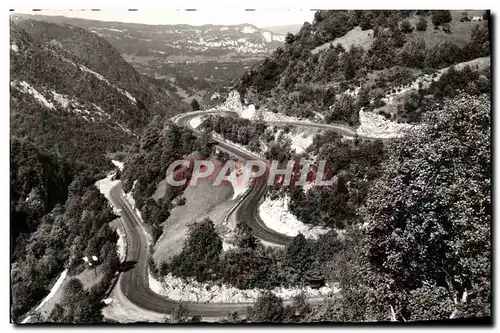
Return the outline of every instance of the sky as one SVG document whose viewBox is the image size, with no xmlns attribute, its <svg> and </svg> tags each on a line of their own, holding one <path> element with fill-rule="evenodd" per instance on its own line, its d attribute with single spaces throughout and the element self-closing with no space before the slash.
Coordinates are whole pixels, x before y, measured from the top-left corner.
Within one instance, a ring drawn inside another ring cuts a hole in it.
<svg viewBox="0 0 500 333">
<path fill-rule="evenodd" d="M 232 25 L 247 23 L 252 24 L 258 27 L 280 26 L 284 25 L 303 24 L 305 21 L 312 22 L 315 13 L 309 9 L 271 9 L 250 11 L 246 11 L 242 9 L 212 9 L 199 9 L 195 11 L 191 11 L 171 9 L 146 9 L 134 11 L 111 9 L 103 9 L 99 11 L 85 10 L 46 10 L 39 12 L 34 12 L 30 9 L 26 10 L 15 10 L 15 12 L 28 14 L 59 15 L 87 19 L 106 21 L 113 21 L 148 24 L 179 24 L 200 25 L 209 24 Z"/>
</svg>

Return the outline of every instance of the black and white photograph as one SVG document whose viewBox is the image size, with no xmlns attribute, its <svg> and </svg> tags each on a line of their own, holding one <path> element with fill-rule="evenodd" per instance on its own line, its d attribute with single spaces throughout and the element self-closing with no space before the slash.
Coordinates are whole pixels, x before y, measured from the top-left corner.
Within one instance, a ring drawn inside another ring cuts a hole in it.
<svg viewBox="0 0 500 333">
<path fill-rule="evenodd" d="M 9 138 L 10 214 L 10 323 L 16 326 L 78 324 L 248 325 L 262 323 L 277 325 L 346 324 L 392 325 L 433 324 L 492 324 L 493 287 L 492 236 L 492 34 L 494 13 L 488 9 L 371 10 L 308 9 L 187 9 L 177 3 L 178 8 L 100 9 L 11 9 L 8 14 L 9 42 Z"/>
</svg>

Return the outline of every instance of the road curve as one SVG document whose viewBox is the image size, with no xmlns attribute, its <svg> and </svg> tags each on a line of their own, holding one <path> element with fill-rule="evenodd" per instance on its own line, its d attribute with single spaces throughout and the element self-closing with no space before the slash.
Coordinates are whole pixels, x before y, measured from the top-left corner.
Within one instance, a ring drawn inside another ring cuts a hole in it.
<svg viewBox="0 0 500 333">
<path fill-rule="evenodd" d="M 249 191 L 245 194 L 245 198 L 237 203 L 228 219 L 232 219 L 235 225 L 237 221 L 245 221 L 252 229 L 252 233 L 258 238 L 269 243 L 277 245 L 285 245 L 291 241 L 293 237 L 281 234 L 267 227 L 260 218 L 258 212 L 258 208 L 260 201 L 264 196 L 267 191 L 266 177 L 257 178 Z M 216 137 L 212 138 L 218 143 L 218 147 L 231 155 L 243 160 L 263 159 L 256 154 L 251 153 L 236 146 L 232 145 Z M 177 124 L 191 129 L 195 135 L 200 136 L 201 132 L 195 128 L 191 127 L 189 123 L 193 118 L 198 117 L 203 114 L 215 113 L 212 111 L 202 113 L 198 112 L 189 113 L 179 116 L 174 120 Z"/>
<path fill-rule="evenodd" d="M 149 288 L 148 275 L 149 251 L 149 237 L 146 233 L 140 218 L 123 195 L 120 183 L 110 190 L 110 201 L 116 208 L 121 210 L 121 217 L 127 240 L 127 260 L 136 262 L 136 266 L 125 272 L 121 273 L 117 286 L 129 301 L 140 308 L 159 313 L 171 313 L 179 302 L 169 299 L 154 292 Z M 252 229 L 255 236 L 267 242 L 279 245 L 284 245 L 290 242 L 292 238 L 269 229 L 262 221 L 258 215 L 258 206 L 267 191 L 266 178 L 260 177 L 232 211 L 230 218 L 247 222 Z M 189 303 L 184 305 L 188 307 L 190 316 L 199 315 L 205 319 L 226 317 L 231 312 L 237 311 L 240 315 L 245 316 L 247 312 L 247 307 L 253 304 L 233 303 Z M 214 137 L 221 149 L 238 158 L 245 160 L 260 158 L 255 155 Z M 214 111 L 199 111 L 179 115 L 171 119 L 177 124 L 191 128 L 195 135 L 201 135 L 199 131 L 189 125 L 189 121 L 196 117 L 206 114 L 215 113 Z M 353 131 L 337 125 L 329 125 L 301 122 L 285 122 L 291 125 L 318 127 L 334 130 L 344 135 L 351 136 L 356 135 Z M 324 301 L 321 297 L 309 298 L 309 303 L 314 306 Z M 232 111 L 217 111 L 217 113 L 230 112 Z"/>
<path fill-rule="evenodd" d="M 160 313 L 171 313 L 179 302 L 167 298 L 155 293 L 149 288 L 148 275 L 149 249 L 149 239 L 144 230 L 140 219 L 123 195 L 121 183 L 110 190 L 110 198 L 112 202 L 117 208 L 121 209 L 121 218 L 124 227 L 127 240 L 127 261 L 137 261 L 135 267 L 121 274 L 118 286 L 129 301 L 143 309 Z M 237 311 L 241 314 L 246 314 L 247 306 L 252 304 L 221 304 L 199 303 L 191 303 L 187 305 L 191 316 L 199 315 L 203 317 L 225 317 L 231 312 Z"/>
<path fill-rule="evenodd" d="M 133 261 L 137 262 L 133 268 L 120 274 L 119 280 L 116 288 L 120 288 L 121 293 L 132 303 L 136 306 L 145 310 L 151 311 L 163 314 L 168 314 L 172 312 L 179 303 L 179 302 L 160 295 L 152 291 L 149 286 L 148 277 L 149 247 L 149 238 L 139 217 L 124 196 L 120 183 L 111 189 L 110 194 L 110 200 L 113 205 L 121 210 L 121 219 L 125 232 L 127 240 L 127 261 Z M 183 303 L 189 310 L 189 316 L 200 315 L 205 321 L 228 317 L 230 312 L 237 312 L 241 316 L 246 316 L 248 306 L 253 305 L 250 303 Z M 315 306 L 323 302 L 323 297 L 315 297 L 308 300 L 311 305 Z M 289 300 L 284 303 L 290 303 Z"/>
<path fill-rule="evenodd" d="M 229 218 L 233 219 L 234 225 L 236 225 L 236 221 L 244 221 L 252 228 L 252 232 L 254 236 L 268 243 L 281 246 L 285 245 L 292 241 L 293 237 L 288 236 L 277 232 L 267 227 L 258 214 L 258 208 L 261 200 L 265 195 L 267 191 L 266 177 L 264 176 L 256 180 L 244 199 L 237 203 Z M 337 124 L 325 124 L 301 121 L 266 121 L 270 125 L 289 125 L 324 129 L 333 131 L 348 137 L 356 137 L 356 132 L 350 128 Z M 198 111 L 186 113 L 173 117 L 172 120 L 177 124 L 191 129 L 195 135 L 200 136 L 201 132 L 190 125 L 190 120 L 204 115 L 225 113 L 233 115 L 238 113 L 234 111 L 211 111 Z M 260 159 L 266 162 L 263 158 L 257 155 L 241 149 L 217 137 L 213 137 L 213 140 L 217 142 L 218 146 L 223 150 L 236 157 L 245 160 L 249 160 Z"/>
</svg>

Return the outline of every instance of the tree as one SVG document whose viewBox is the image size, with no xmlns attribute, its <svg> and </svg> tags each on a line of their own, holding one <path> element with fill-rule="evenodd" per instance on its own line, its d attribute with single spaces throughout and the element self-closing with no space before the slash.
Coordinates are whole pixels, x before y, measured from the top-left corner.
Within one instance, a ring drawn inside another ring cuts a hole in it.
<svg viewBox="0 0 500 333">
<path fill-rule="evenodd" d="M 391 38 L 387 32 L 381 32 L 374 40 L 371 52 L 372 54 L 370 61 L 370 68 L 376 70 L 382 69 L 393 66 L 395 61 L 395 54 L 394 49 Z"/>
<path fill-rule="evenodd" d="M 405 44 L 400 54 L 401 62 L 404 66 L 420 68 L 424 68 L 427 51 L 426 45 L 424 39 L 420 38 L 421 39 L 416 39 L 412 40 Z"/>
<path fill-rule="evenodd" d="M 252 235 L 252 231 L 251 227 L 249 227 L 247 223 L 243 221 L 238 221 L 236 229 L 237 233 L 237 244 L 239 248 L 245 249 L 249 249 L 253 250 L 258 246 L 259 242 L 259 241 L 256 237 Z"/>
<path fill-rule="evenodd" d="M 488 24 L 478 24 L 473 26 L 470 35 L 470 40 L 464 49 L 464 52 L 467 59 L 473 59 L 479 57 L 490 56 L 489 33 Z"/>
<path fill-rule="evenodd" d="M 167 320 L 168 323 L 186 323 L 188 320 L 189 311 L 187 307 L 181 303 L 179 303 L 174 309 L 171 315 L 170 319 Z"/>
<path fill-rule="evenodd" d="M 443 287 L 438 287 L 434 285 L 426 284 L 420 288 L 412 290 L 408 298 L 408 311 L 411 313 L 410 320 L 442 320 L 449 319 L 454 309 L 454 304 L 452 298 L 451 300 L 447 289 Z"/>
<path fill-rule="evenodd" d="M 452 20 L 451 12 L 448 10 L 434 10 L 432 11 L 431 12 L 431 18 L 432 22 L 435 27 L 438 27 L 443 24 L 451 22 Z"/>
<path fill-rule="evenodd" d="M 353 227 L 345 230 L 343 239 L 338 242 L 326 261 L 322 264 L 327 281 L 337 283 L 340 289 L 339 293 L 327 300 L 313 315 L 314 320 L 346 322 L 383 321 L 389 319 L 389 305 L 379 289 L 380 279 L 370 267 L 366 254 L 366 236 L 361 228 Z"/>
<path fill-rule="evenodd" d="M 373 18 L 372 17 L 371 12 L 367 12 L 362 15 L 361 20 L 359 24 L 362 30 L 367 30 L 372 28 L 373 26 L 372 22 Z"/>
<path fill-rule="evenodd" d="M 291 243 L 286 246 L 285 251 L 285 255 L 284 264 L 294 268 L 302 272 L 306 271 L 307 267 L 310 263 L 311 248 L 307 241 L 302 233 L 300 233 L 294 237 Z"/>
<path fill-rule="evenodd" d="M 443 23 L 450 23 L 452 20 L 452 16 L 450 10 L 444 10 L 443 13 Z"/>
<path fill-rule="evenodd" d="M 370 99 L 369 90 L 367 86 L 361 86 L 358 92 L 356 103 L 358 108 L 368 107 L 370 104 Z"/>
<path fill-rule="evenodd" d="M 325 15 L 324 11 L 316 11 L 314 15 L 314 22 L 317 23 L 322 22 L 324 20 L 325 16 Z"/>
<path fill-rule="evenodd" d="M 425 62 L 425 67 L 436 68 L 444 67 L 452 65 L 461 61 L 463 61 L 463 54 L 461 49 L 455 44 L 450 41 L 445 41 L 439 43 L 433 47 L 428 49 Z"/>
<path fill-rule="evenodd" d="M 451 28 L 449 23 L 444 23 L 442 26 L 442 31 L 448 34 L 452 33 L 451 32 Z"/>
<path fill-rule="evenodd" d="M 71 278 L 68 282 L 65 288 L 65 295 L 71 298 L 72 298 L 83 292 L 83 286 L 80 280 L 76 278 Z"/>
<path fill-rule="evenodd" d="M 188 233 L 188 238 L 181 253 L 173 258 L 169 268 L 176 276 L 183 277 L 193 277 L 201 282 L 208 280 L 216 276 L 219 264 L 219 256 L 222 250 L 222 241 L 215 229 L 213 222 L 206 218 L 204 221 L 190 225 Z"/>
<path fill-rule="evenodd" d="M 362 19 L 363 15 L 363 11 L 359 10 L 350 10 L 352 11 L 348 11 L 349 23 L 350 24 L 354 26 L 360 25 L 359 24 Z"/>
<path fill-rule="evenodd" d="M 382 29 L 387 26 L 387 20 L 386 16 L 383 13 L 379 13 L 376 20 L 376 25 L 375 23 L 376 28 L 381 29 Z"/>
<path fill-rule="evenodd" d="M 401 24 L 401 31 L 405 34 L 411 33 L 413 30 L 413 28 L 408 20 L 403 20 L 403 22 Z"/>
<path fill-rule="evenodd" d="M 335 72 L 338 67 L 339 55 L 339 53 L 332 47 L 329 48 L 329 49 L 324 52 L 321 58 L 321 62 L 323 66 L 324 71 L 324 75 L 325 77 L 329 77 L 328 73 L 332 73 Z"/>
<path fill-rule="evenodd" d="M 292 44 L 295 40 L 295 36 L 292 33 L 288 32 L 285 38 L 285 42 L 288 44 Z"/>
<path fill-rule="evenodd" d="M 277 160 L 282 163 L 289 160 L 291 157 L 291 143 L 292 145 L 291 139 L 287 137 L 281 132 L 276 139 L 276 141 L 271 143 L 268 150 L 266 152 L 266 158 L 270 159 Z"/>
<path fill-rule="evenodd" d="M 481 45 L 489 41 L 489 31 L 487 26 L 485 25 L 474 25 L 472 29 L 470 35 L 470 43 L 473 44 L 477 45 Z"/>
<path fill-rule="evenodd" d="M 62 306 L 58 303 L 56 303 L 53 308 L 48 319 L 54 322 L 58 322 L 60 323 L 62 322 L 66 322 L 65 317 L 65 312 Z"/>
<path fill-rule="evenodd" d="M 190 318 L 188 322 L 191 323 L 198 323 L 202 322 L 203 318 L 201 316 L 197 315 L 195 315 Z"/>
<path fill-rule="evenodd" d="M 392 43 L 394 47 L 399 48 L 403 46 L 405 42 L 405 38 L 401 30 L 396 25 L 392 28 L 391 29 L 391 33 Z"/>
<path fill-rule="evenodd" d="M 430 125 L 395 143 L 390 148 L 391 153 L 385 165 L 383 177 L 373 185 L 367 200 L 366 221 L 368 225 L 369 249 L 368 256 L 373 267 L 383 275 L 387 282 L 387 292 L 398 305 L 395 311 L 407 318 L 412 316 L 412 308 L 407 301 L 408 293 L 423 287 L 425 282 L 439 288 L 445 288 L 455 308 L 462 302 L 465 308 L 474 307 L 473 313 L 489 316 L 491 291 L 488 281 L 491 277 L 490 272 L 491 173 L 490 101 L 488 95 L 472 96 L 463 94 L 444 103 L 442 109 L 429 112 L 424 120 Z"/>
<path fill-rule="evenodd" d="M 463 11 L 465 12 L 462 12 L 460 22 L 469 22 L 470 20 L 468 16 L 468 15 L 467 11 Z"/>
<path fill-rule="evenodd" d="M 225 322 L 234 323 L 238 323 L 242 321 L 242 319 L 240 317 L 238 312 L 236 311 L 234 312 L 230 312 L 228 315 L 227 320 L 226 318 Z"/>
<path fill-rule="evenodd" d="M 305 238 L 303 234 L 300 233 L 296 236 L 295 236 L 291 243 L 286 246 L 285 251 L 285 255 L 284 259 L 283 264 L 291 269 L 289 273 L 290 275 L 289 279 L 295 283 L 299 283 L 304 284 L 309 278 L 308 273 L 309 275 L 312 265 L 312 248 Z"/>
<path fill-rule="evenodd" d="M 311 312 L 311 308 L 304 293 L 300 293 L 293 298 L 293 303 L 292 307 L 294 311 L 294 316 L 299 320 L 297 321 L 301 321 L 306 318 L 309 313 Z"/>
<path fill-rule="evenodd" d="M 346 80 L 350 80 L 354 78 L 356 74 L 356 67 L 355 62 L 356 60 L 348 54 L 347 54 L 345 58 L 346 60 L 344 66 L 344 76 Z"/>
<path fill-rule="evenodd" d="M 265 247 L 259 246 L 254 250 L 247 248 L 236 248 L 225 251 L 222 256 L 220 266 L 221 268 L 219 276 L 223 282 L 234 286 L 241 289 L 262 288 L 266 289 L 275 287 L 283 283 L 277 267 L 277 263 L 278 259 L 274 251 Z"/>
<path fill-rule="evenodd" d="M 312 27 L 310 23 L 308 22 L 304 22 L 304 23 L 300 30 L 298 34 L 298 38 L 301 40 L 301 44 L 306 48 L 308 49 L 314 47 L 311 33 L 312 31 Z"/>
<path fill-rule="evenodd" d="M 489 21 L 490 17 L 490 10 L 485 10 L 482 16 L 483 18 L 484 19 L 482 20 Z"/>
<path fill-rule="evenodd" d="M 416 25 L 416 30 L 419 31 L 426 31 L 427 27 L 427 20 L 422 16 L 421 16 L 418 21 Z"/>
<path fill-rule="evenodd" d="M 331 113 L 326 117 L 326 122 L 343 121 L 350 123 L 348 124 L 353 124 L 357 123 L 359 116 L 359 110 L 355 110 L 354 105 L 354 100 L 352 96 L 347 94 L 342 94 L 332 107 Z"/>
<path fill-rule="evenodd" d="M 213 142 L 211 134 L 208 130 L 203 130 L 201 136 L 197 142 L 198 150 L 199 151 L 202 158 L 209 158 L 213 151 Z"/>
<path fill-rule="evenodd" d="M 197 111 L 200 110 L 200 105 L 197 99 L 195 98 L 193 98 L 191 103 L 191 107 L 193 111 Z"/>
<path fill-rule="evenodd" d="M 267 291 L 259 295 L 253 307 L 249 309 L 249 320 L 253 322 L 281 322 L 284 316 L 283 300 L 270 291 Z"/>
</svg>

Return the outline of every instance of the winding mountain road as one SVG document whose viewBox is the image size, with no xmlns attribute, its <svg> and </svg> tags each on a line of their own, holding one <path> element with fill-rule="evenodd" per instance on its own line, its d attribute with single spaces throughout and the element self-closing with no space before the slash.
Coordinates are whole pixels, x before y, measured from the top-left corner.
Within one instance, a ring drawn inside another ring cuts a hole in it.
<svg viewBox="0 0 500 333">
<path fill-rule="evenodd" d="M 268 243 L 282 246 L 288 244 L 294 238 L 289 236 L 279 233 L 267 227 L 258 214 L 258 208 L 261 200 L 265 195 L 267 191 L 266 177 L 262 176 L 256 180 L 244 199 L 236 204 L 237 205 L 228 218 L 232 218 L 235 226 L 237 221 L 244 221 L 252 228 L 252 232 L 254 236 Z M 267 121 L 266 123 L 270 125 L 287 125 L 317 128 L 334 131 L 344 136 L 354 137 L 357 133 L 349 128 L 342 125 L 334 124 L 325 124 L 301 121 Z M 196 128 L 192 127 L 190 123 L 192 119 L 205 115 L 223 113 L 233 115 L 238 113 L 232 111 L 197 111 L 178 115 L 172 119 L 177 124 L 191 129 L 195 135 L 200 136 L 201 132 Z M 236 157 L 245 161 L 259 159 L 266 162 L 263 158 L 240 148 L 214 136 L 213 140 L 217 142 L 219 148 Z"/>
<path fill-rule="evenodd" d="M 137 261 L 135 267 L 121 274 L 115 288 L 120 288 L 120 292 L 131 302 L 136 306 L 143 309 L 159 313 L 171 313 L 179 303 L 158 294 L 150 289 L 148 279 L 149 245 L 150 239 L 142 224 L 141 220 L 124 196 L 120 183 L 110 190 L 110 201 L 116 208 L 121 210 L 121 218 L 126 235 L 127 243 L 127 261 Z M 258 216 L 258 207 L 260 202 L 267 190 L 266 178 L 262 177 L 257 179 L 251 188 L 240 201 L 236 202 L 236 206 L 231 212 L 229 218 L 239 221 L 246 221 L 252 229 L 255 236 L 267 242 L 278 245 L 284 245 L 291 241 L 292 237 L 278 233 L 268 228 Z M 226 317 L 230 312 L 237 312 L 241 315 L 246 316 L 248 304 L 236 303 L 188 303 L 189 316 L 200 315 L 205 319 Z M 256 155 L 220 139 L 214 138 L 220 148 L 239 159 L 246 160 L 260 158 Z M 213 111 L 199 111 L 179 115 L 171 119 L 177 124 L 192 129 L 195 135 L 200 135 L 201 132 L 189 124 L 192 119 L 205 114 L 216 113 Z M 348 136 L 354 136 L 355 132 L 341 126 L 299 122 L 284 122 L 291 125 L 309 126 L 333 130 Z M 322 297 L 308 299 L 310 304 L 314 305 L 322 302 Z M 231 113 L 230 111 L 216 111 L 220 114 L 224 112 Z"/>
</svg>

